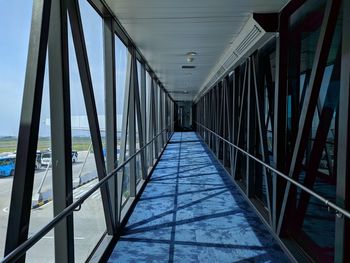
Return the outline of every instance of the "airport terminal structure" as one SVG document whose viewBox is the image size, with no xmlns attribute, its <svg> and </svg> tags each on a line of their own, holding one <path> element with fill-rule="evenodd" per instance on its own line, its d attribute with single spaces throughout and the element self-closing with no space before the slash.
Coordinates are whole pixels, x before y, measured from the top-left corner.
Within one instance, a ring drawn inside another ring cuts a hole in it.
<svg viewBox="0 0 350 263">
<path fill-rule="evenodd" d="M 350 1 L 346 0 L 103 0 L 32 0 L 28 13 L 28 44 L 18 132 L 13 149 L 1 152 L 2 141 L 10 139 L 0 137 L 0 262 L 350 262 Z"/>
</svg>

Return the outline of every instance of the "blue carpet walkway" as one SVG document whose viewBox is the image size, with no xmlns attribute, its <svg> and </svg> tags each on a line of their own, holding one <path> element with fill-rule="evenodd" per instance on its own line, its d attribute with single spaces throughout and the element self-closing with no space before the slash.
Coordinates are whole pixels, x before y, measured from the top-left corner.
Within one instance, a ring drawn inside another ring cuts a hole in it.
<svg viewBox="0 0 350 263">
<path fill-rule="evenodd" d="M 174 134 L 141 197 L 135 208 L 121 237 L 111 255 L 109 262 L 269 262 L 288 262 L 287 258 L 268 231 L 243 198 L 223 169 L 204 144 L 194 132 Z"/>
</svg>

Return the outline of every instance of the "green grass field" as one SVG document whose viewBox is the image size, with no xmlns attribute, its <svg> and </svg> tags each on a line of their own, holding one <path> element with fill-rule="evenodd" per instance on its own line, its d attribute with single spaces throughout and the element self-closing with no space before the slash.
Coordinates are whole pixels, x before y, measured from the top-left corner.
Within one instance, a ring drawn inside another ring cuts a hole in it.
<svg viewBox="0 0 350 263">
<path fill-rule="evenodd" d="M 15 137 L 3 137 L 1 138 L 0 139 L 0 153 L 9 152 L 14 152 L 16 151 L 17 143 L 17 138 Z M 88 137 L 74 137 L 72 138 L 73 150 L 78 151 L 83 151 L 88 150 L 89 147 L 91 143 L 91 139 Z M 40 151 L 46 150 L 51 147 L 51 141 L 49 137 L 43 137 L 39 138 L 38 146 L 38 150 L 42 150 Z"/>
</svg>

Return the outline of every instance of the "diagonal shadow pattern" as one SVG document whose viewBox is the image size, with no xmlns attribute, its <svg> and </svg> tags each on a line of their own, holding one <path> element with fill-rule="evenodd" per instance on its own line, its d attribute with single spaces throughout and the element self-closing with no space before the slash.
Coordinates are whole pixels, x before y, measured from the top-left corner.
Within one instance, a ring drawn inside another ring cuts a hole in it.
<svg viewBox="0 0 350 263">
<path fill-rule="evenodd" d="M 125 228 L 110 257 L 109 262 L 262 262 L 288 262 L 287 258 L 260 220 L 234 186 L 223 168 L 212 155 L 195 133 L 191 132 L 173 134 L 172 141 L 166 148 L 160 161 L 153 172 L 152 177 L 135 208 Z"/>
<path fill-rule="evenodd" d="M 149 218 L 146 220 L 141 221 L 131 225 L 129 225 L 125 228 L 127 232 L 128 229 L 132 229 L 138 226 L 143 225 L 150 222 L 167 215 L 172 214 L 182 209 L 184 209 L 190 207 L 194 205 L 202 202 L 206 200 L 216 196 L 229 190 L 226 189 L 219 192 L 209 195 L 206 196 L 200 199 L 196 200 L 192 202 L 179 207 L 174 207 L 174 209 L 167 211 L 157 215 L 155 215 L 151 218 Z M 175 198 L 177 196 L 179 196 L 175 194 Z"/>
<path fill-rule="evenodd" d="M 211 191 L 220 190 L 224 189 L 226 187 L 220 186 L 221 187 L 216 187 L 212 188 L 199 190 L 193 191 L 188 191 L 176 194 L 179 195 L 186 195 L 193 194 L 201 192 L 207 192 Z M 170 194 L 166 195 L 157 195 L 148 197 L 140 198 L 140 200 L 146 200 L 157 199 L 167 197 L 174 197 L 174 194 Z"/>
</svg>

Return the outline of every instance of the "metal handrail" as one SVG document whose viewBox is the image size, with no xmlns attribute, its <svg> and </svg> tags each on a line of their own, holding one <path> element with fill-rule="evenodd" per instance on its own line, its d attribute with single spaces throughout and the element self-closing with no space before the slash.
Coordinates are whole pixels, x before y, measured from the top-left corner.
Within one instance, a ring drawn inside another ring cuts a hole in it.
<svg viewBox="0 0 350 263">
<path fill-rule="evenodd" d="M 350 212 L 340 207 L 329 200 L 323 197 L 312 190 L 306 187 L 288 176 L 274 168 L 265 163 L 253 155 L 244 150 L 226 139 L 220 136 L 220 135 L 201 124 L 195 121 L 196 124 L 202 127 L 216 136 L 231 146 L 238 150 L 245 155 L 251 158 L 265 167 L 276 174 L 280 176 L 294 185 L 300 188 L 311 195 L 316 198 L 320 201 L 324 203 L 327 207 L 333 208 L 336 212 L 337 214 L 340 213 L 340 214 L 345 216 L 350 219 Z"/>
<path fill-rule="evenodd" d="M 163 133 L 169 129 L 167 127 L 161 131 L 146 144 L 136 152 L 125 160 L 125 161 L 112 171 L 105 177 L 101 180 L 88 191 L 84 194 L 77 200 L 63 210 L 56 216 L 46 225 L 36 233 L 12 251 L 0 261 L 2 263 L 14 261 L 18 260 L 25 253 L 35 244 L 57 225 L 62 220 L 68 216 L 72 213 L 79 207 L 83 204 L 83 202 L 87 199 L 97 190 L 103 185 L 112 177 L 116 175 L 118 171 L 119 171 L 142 151 Z"/>
</svg>

